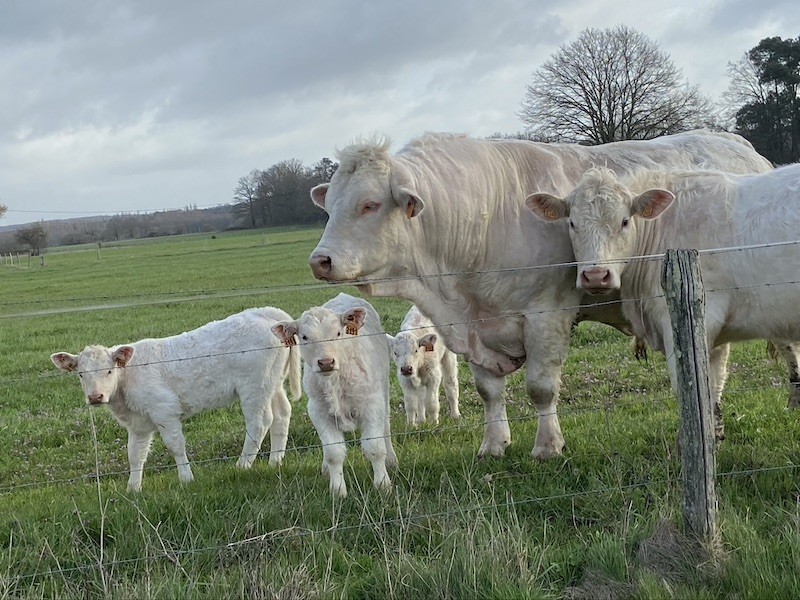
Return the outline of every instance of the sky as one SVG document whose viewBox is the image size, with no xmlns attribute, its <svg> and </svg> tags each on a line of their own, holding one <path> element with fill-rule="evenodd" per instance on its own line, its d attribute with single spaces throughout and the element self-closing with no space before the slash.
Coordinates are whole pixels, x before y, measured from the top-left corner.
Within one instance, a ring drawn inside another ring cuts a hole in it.
<svg viewBox="0 0 800 600">
<path fill-rule="evenodd" d="M 9 208 L 0 226 L 81 216 L 228 204 L 239 178 L 283 160 L 298 159 L 309 166 L 360 137 L 376 134 L 391 138 L 395 150 L 425 131 L 463 132 L 478 137 L 523 130 L 518 114 L 524 91 L 536 68 L 587 28 L 610 28 L 623 24 L 646 35 L 667 53 L 689 82 L 716 101 L 728 86 L 727 63 L 737 61 L 765 36 L 800 37 L 800 3 L 795 0 L 671 0 L 422 0 L 386 1 L 253 0 L 5 0 L 0 3 L 0 202 Z"/>
</svg>

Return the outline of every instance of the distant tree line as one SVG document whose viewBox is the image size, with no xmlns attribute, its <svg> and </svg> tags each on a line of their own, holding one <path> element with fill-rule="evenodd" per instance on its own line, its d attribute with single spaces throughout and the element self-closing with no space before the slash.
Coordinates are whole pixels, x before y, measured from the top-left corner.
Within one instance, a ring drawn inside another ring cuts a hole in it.
<svg viewBox="0 0 800 600">
<path fill-rule="evenodd" d="M 309 167 L 304 166 L 299 160 L 291 159 L 277 163 L 264 170 L 255 169 L 246 176 L 240 178 L 234 190 L 234 213 L 241 227 L 251 228 L 291 225 L 323 224 L 327 215 L 309 200 L 309 190 L 315 185 L 329 181 L 339 165 L 326 157 Z"/>
<path fill-rule="evenodd" d="M 88 217 L 32 223 L 0 234 L 0 253 L 25 252 L 37 254 L 45 247 L 110 242 L 132 239 L 240 229 L 295 225 L 323 224 L 326 218 L 325 213 L 313 204 L 309 197 L 309 189 L 317 184 L 329 181 L 338 165 L 326 157 L 309 167 L 294 159 L 279 162 L 264 170 L 254 170 L 247 176 L 240 179 L 234 191 L 233 203 L 205 209 L 189 206 L 181 210 L 168 210 L 150 213 L 130 213 L 111 216 Z M 0 203 L 0 217 L 5 211 L 5 206 Z"/>
</svg>

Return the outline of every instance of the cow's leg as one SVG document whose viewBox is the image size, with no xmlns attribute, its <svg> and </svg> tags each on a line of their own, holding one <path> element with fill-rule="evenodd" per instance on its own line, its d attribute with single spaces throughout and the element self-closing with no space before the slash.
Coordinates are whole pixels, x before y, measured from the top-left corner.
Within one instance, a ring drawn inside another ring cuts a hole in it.
<svg viewBox="0 0 800 600">
<path fill-rule="evenodd" d="M 185 438 L 182 430 L 182 426 L 180 420 L 176 418 L 164 418 L 157 424 L 159 433 L 165 445 L 174 458 L 178 471 L 179 480 L 183 483 L 187 483 L 193 481 L 193 475 L 186 452 Z"/>
<path fill-rule="evenodd" d="M 563 363 L 566 358 L 570 339 L 570 333 L 573 316 L 569 314 L 551 315 L 547 318 L 528 321 L 525 331 L 525 341 L 527 354 L 526 367 L 526 385 L 528 394 L 538 414 L 538 427 L 532 455 L 536 460 L 545 460 L 561 455 L 565 444 L 557 413 L 557 407 L 561 382 L 561 374 Z"/>
<path fill-rule="evenodd" d="M 154 431 L 147 431 L 145 432 L 129 430 L 127 447 L 128 453 L 130 472 L 127 488 L 129 492 L 141 492 L 144 465 L 148 456 Z"/>
<path fill-rule="evenodd" d="M 311 420 L 316 429 L 322 445 L 323 455 L 322 473 L 328 475 L 330 492 L 335 496 L 346 497 L 347 491 L 343 473 L 343 467 L 347 452 L 344 436 L 326 410 L 315 401 L 309 401 L 308 408 L 308 413 Z"/>
<path fill-rule="evenodd" d="M 458 373 L 457 354 L 450 352 L 446 352 L 441 363 L 442 369 L 442 379 L 444 387 L 445 395 L 448 401 L 450 417 L 454 419 L 460 419 L 461 415 L 459 409 L 459 390 Z"/>
<path fill-rule="evenodd" d="M 511 442 L 511 434 L 506 412 L 505 401 L 505 376 L 498 376 L 486 369 L 470 362 L 470 368 L 473 374 L 477 390 L 484 403 L 485 419 L 484 438 L 478 453 L 479 457 L 487 456 L 502 457 Z"/>
<path fill-rule="evenodd" d="M 725 438 L 722 406 L 722 395 L 728 375 L 727 364 L 730 352 L 730 344 L 722 344 L 709 350 L 709 377 L 710 393 L 712 402 L 714 418 L 715 437 L 719 442 Z"/>
<path fill-rule="evenodd" d="M 367 420 L 362 427 L 361 444 L 362 450 L 372 466 L 373 470 L 373 483 L 376 489 L 386 490 L 391 488 L 391 482 L 386 467 L 387 451 L 385 424 L 385 420 L 384 415 L 375 415 L 375 419 L 371 421 Z M 382 402 L 382 399 L 374 398 L 371 402 Z"/>
<path fill-rule="evenodd" d="M 425 401 L 426 419 L 435 425 L 438 425 L 440 413 L 439 390 L 442 379 L 442 374 L 440 369 L 436 369 L 429 377 L 427 383 L 424 387 L 425 393 Z"/>
<path fill-rule="evenodd" d="M 773 344 L 777 352 L 787 364 L 789 376 L 789 394 L 787 406 L 790 410 L 800 408 L 800 369 L 798 366 L 798 358 L 800 355 L 800 342 L 796 342 L 774 341 Z"/>
<path fill-rule="evenodd" d="M 268 385 L 256 385 L 244 387 L 238 390 L 241 401 L 241 407 L 244 418 L 246 432 L 242 452 L 236 464 L 238 468 L 250 468 L 254 461 L 261 447 L 264 438 L 272 423 L 273 417 L 272 407 L 269 397 Z"/>
</svg>

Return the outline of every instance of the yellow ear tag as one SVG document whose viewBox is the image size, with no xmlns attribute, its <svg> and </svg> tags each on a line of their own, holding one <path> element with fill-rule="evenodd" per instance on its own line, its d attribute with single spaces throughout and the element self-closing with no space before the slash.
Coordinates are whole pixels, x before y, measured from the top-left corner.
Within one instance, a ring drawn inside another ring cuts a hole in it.
<svg viewBox="0 0 800 600">
<path fill-rule="evenodd" d="M 357 326 L 353 324 L 347 324 L 346 327 L 346 333 L 350 335 L 358 335 L 358 330 L 359 330 Z"/>
<path fill-rule="evenodd" d="M 653 211 L 652 207 L 648 206 L 641 211 L 641 215 L 646 218 L 652 217 Z"/>
<path fill-rule="evenodd" d="M 549 219 L 556 219 L 558 216 L 557 212 L 552 208 L 548 207 L 544 209 L 544 212 L 545 216 Z"/>
<path fill-rule="evenodd" d="M 122 368 L 126 365 L 125 364 L 124 362 L 120 360 L 116 360 L 115 362 L 115 366 L 118 368 Z"/>
<path fill-rule="evenodd" d="M 434 349 L 434 345 L 429 343 L 430 344 L 424 344 L 424 347 L 425 351 L 429 352 L 433 352 Z"/>
<path fill-rule="evenodd" d="M 295 346 L 297 343 L 296 338 L 297 337 L 293 336 L 292 337 L 286 340 L 284 340 L 284 346 L 288 347 Z"/>
</svg>

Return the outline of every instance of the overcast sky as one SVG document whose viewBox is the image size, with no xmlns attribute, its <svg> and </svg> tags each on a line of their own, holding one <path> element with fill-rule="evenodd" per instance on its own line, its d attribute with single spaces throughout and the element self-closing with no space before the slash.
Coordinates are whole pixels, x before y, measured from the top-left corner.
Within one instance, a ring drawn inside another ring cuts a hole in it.
<svg viewBox="0 0 800 600">
<path fill-rule="evenodd" d="M 237 180 L 251 171 L 292 157 L 310 165 L 361 135 L 388 134 L 396 148 L 425 131 L 454 131 L 480 136 L 523 129 L 516 112 L 535 68 L 586 28 L 626 25 L 642 32 L 667 52 L 688 81 L 716 100 L 729 84 L 725 68 L 766 36 L 797 37 L 800 33 L 800 3 L 796 0 L 673 0 L 665 3 L 640 0 L 406 0 L 402 2 L 366 1 L 266 0 L 3 0 L 0 4 L 0 201 L 10 208 L 0 225 L 95 214 L 182 207 L 190 203 L 203 207 L 230 202 Z"/>
</svg>

